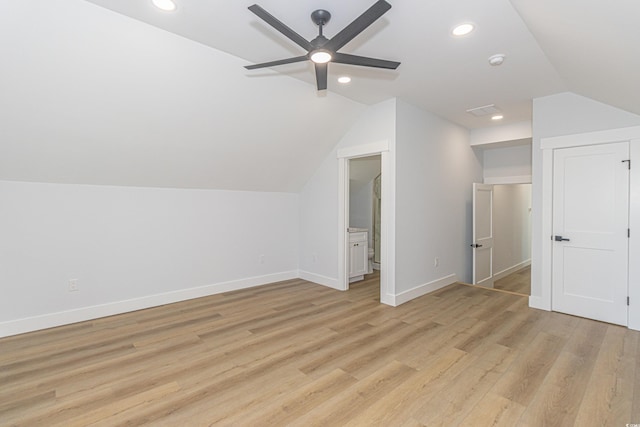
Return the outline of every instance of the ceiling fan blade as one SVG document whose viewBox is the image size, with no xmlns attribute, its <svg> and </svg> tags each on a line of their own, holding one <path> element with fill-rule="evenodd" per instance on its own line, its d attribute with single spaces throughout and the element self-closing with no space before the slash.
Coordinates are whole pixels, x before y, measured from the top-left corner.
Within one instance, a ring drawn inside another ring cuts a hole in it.
<svg viewBox="0 0 640 427">
<path fill-rule="evenodd" d="M 310 42 L 305 39 L 286 25 L 280 21 L 257 4 L 255 4 L 247 8 L 251 11 L 281 33 L 307 51 L 311 51 L 313 47 Z"/>
<path fill-rule="evenodd" d="M 308 57 L 306 56 L 302 56 L 285 59 L 256 64 L 245 66 L 246 69 L 251 70 L 255 69 L 271 67 L 281 65 L 293 63 L 300 62 L 308 60 Z"/>
<path fill-rule="evenodd" d="M 334 52 L 341 48 L 363 31 L 390 9 L 391 5 L 384 0 L 378 0 L 377 2 L 326 43 L 323 48 Z"/>
<path fill-rule="evenodd" d="M 321 64 L 315 63 L 315 67 L 317 86 L 318 91 L 327 89 L 327 83 L 328 65 L 327 63 Z"/>
<path fill-rule="evenodd" d="M 359 56 L 349 54 L 339 53 L 334 53 L 332 58 L 332 62 L 337 63 L 361 66 L 380 68 L 391 69 L 396 69 L 401 63 L 399 62 Z"/>
</svg>

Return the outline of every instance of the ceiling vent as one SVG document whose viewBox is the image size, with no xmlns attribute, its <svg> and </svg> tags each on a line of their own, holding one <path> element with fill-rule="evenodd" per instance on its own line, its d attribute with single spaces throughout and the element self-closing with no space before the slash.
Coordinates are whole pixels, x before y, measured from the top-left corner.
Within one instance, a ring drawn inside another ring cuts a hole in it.
<svg viewBox="0 0 640 427">
<path fill-rule="evenodd" d="M 500 111 L 494 104 L 490 104 L 490 105 L 483 106 L 470 109 L 466 110 L 468 114 L 469 113 L 477 117 L 481 117 L 494 114 L 500 112 Z"/>
</svg>

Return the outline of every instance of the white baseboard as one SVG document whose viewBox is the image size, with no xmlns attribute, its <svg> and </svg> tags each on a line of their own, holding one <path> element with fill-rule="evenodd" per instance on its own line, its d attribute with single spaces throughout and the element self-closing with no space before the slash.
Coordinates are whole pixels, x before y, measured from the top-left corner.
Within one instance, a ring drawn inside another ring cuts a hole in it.
<svg viewBox="0 0 640 427">
<path fill-rule="evenodd" d="M 524 261 L 513 266 L 503 270 L 497 273 L 493 276 L 494 281 L 500 279 L 518 271 L 530 265 L 531 265 L 531 259 L 529 259 Z"/>
<path fill-rule="evenodd" d="M 547 311 L 551 311 L 551 307 L 549 301 L 538 296 L 529 296 L 529 307 Z"/>
<path fill-rule="evenodd" d="M 280 281 L 298 278 L 298 271 L 283 272 L 231 281 L 159 294 L 70 310 L 3 322 L 0 322 L 0 337 L 4 337 L 64 325 L 95 319 L 187 300 L 221 293 L 263 285 Z"/>
<path fill-rule="evenodd" d="M 393 299 L 393 306 L 397 306 L 428 293 L 435 291 L 458 281 L 455 273 L 413 288 L 395 295 Z"/>
<path fill-rule="evenodd" d="M 337 279 L 301 270 L 298 270 L 298 278 L 300 278 L 308 281 L 335 289 L 340 290 L 344 290 L 339 288 Z"/>
</svg>

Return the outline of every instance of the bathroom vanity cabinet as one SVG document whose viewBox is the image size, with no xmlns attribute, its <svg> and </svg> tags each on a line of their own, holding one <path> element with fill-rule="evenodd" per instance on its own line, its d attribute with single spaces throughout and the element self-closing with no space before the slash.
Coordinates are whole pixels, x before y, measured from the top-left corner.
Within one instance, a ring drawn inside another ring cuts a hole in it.
<svg viewBox="0 0 640 427">
<path fill-rule="evenodd" d="M 364 274 L 367 274 L 368 258 L 368 231 L 349 231 L 349 281 L 352 282 L 364 279 Z"/>
</svg>

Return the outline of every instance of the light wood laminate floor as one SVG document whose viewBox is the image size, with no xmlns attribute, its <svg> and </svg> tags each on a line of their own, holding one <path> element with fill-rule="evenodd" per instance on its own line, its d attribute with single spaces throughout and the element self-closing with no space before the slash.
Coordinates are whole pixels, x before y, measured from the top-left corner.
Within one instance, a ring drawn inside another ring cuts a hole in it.
<svg viewBox="0 0 640 427">
<path fill-rule="evenodd" d="M 515 272 L 505 277 L 494 282 L 494 288 L 511 292 L 515 292 L 526 296 L 530 295 L 531 289 L 531 268 L 529 266 Z"/>
<path fill-rule="evenodd" d="M 121 425 L 188 426 L 224 425 L 251 426 L 374 426 L 484 426 L 493 425 L 554 426 L 619 426 L 640 421 L 640 333 L 618 326 L 528 308 L 526 297 L 456 284 L 394 308 L 380 304 L 377 278 L 352 284 L 349 292 L 341 292 L 300 280 L 292 280 L 8 338 L 0 340 L 0 425 L 49 426 Z"/>
</svg>

